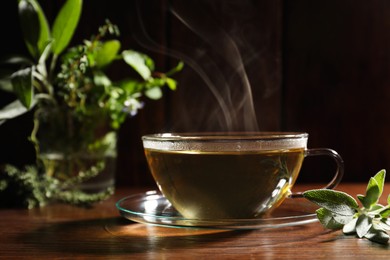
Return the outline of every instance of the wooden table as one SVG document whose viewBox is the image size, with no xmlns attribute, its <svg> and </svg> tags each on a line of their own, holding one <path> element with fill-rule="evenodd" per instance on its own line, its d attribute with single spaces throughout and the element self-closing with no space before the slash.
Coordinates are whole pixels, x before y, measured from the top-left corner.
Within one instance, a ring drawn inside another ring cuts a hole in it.
<svg viewBox="0 0 390 260">
<path fill-rule="evenodd" d="M 353 236 L 345 236 L 339 231 L 332 231 L 326 230 L 317 222 L 300 226 L 261 230 L 238 231 L 187 229 L 160 227 L 135 223 L 121 217 L 115 207 L 115 202 L 124 196 L 138 192 L 140 190 L 119 188 L 112 198 L 89 209 L 75 207 L 67 205 L 51 205 L 44 208 L 28 210 L 22 209 L 6 209 L 0 210 L 0 259 L 18 258 L 61 259 L 90 258 L 95 259 L 180 259 L 184 258 L 215 259 L 330 259 L 340 258 L 349 259 L 390 259 L 390 246 L 376 244 L 364 239 L 358 239 Z M 345 191 L 353 195 L 365 192 L 365 184 L 342 184 L 336 189 Z M 390 184 L 387 184 L 384 192 L 386 198 L 390 192 Z M 306 186 L 297 186 L 297 190 L 305 190 Z"/>
</svg>

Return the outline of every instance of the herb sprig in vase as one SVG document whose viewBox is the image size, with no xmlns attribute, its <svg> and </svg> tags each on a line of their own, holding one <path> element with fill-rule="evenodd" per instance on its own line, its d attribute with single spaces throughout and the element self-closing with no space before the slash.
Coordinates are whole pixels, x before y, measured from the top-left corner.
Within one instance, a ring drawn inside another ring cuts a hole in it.
<svg viewBox="0 0 390 260">
<path fill-rule="evenodd" d="M 3 61 L 4 68 L 18 68 L 3 77 L 0 81 L 0 88 L 14 93 L 16 99 L 0 110 L 0 124 L 30 111 L 34 114 L 34 127 L 30 138 L 36 149 L 37 165 L 29 166 L 24 169 L 18 169 L 10 165 L 3 166 L 0 170 L 0 202 L 5 201 L 16 192 L 17 203 L 27 207 L 41 206 L 51 201 L 61 201 L 76 204 L 89 204 L 103 199 L 112 194 L 114 185 L 113 178 L 116 154 L 116 133 L 128 116 L 134 116 L 143 106 L 143 96 L 156 101 L 163 96 L 163 86 L 175 91 L 177 83 L 171 76 L 181 70 L 183 65 L 180 61 L 177 66 L 165 73 L 155 71 L 154 61 L 147 55 L 131 49 L 122 50 L 118 27 L 107 20 L 99 29 L 97 33 L 76 46 L 68 46 L 77 27 L 82 11 L 82 0 L 67 0 L 61 8 L 52 25 L 50 26 L 42 9 L 37 0 L 18 0 L 18 6 L 20 21 L 24 38 L 30 57 L 13 56 Z M 129 74 L 135 76 L 114 81 L 105 73 L 111 64 L 121 62 L 129 67 Z"/>
</svg>

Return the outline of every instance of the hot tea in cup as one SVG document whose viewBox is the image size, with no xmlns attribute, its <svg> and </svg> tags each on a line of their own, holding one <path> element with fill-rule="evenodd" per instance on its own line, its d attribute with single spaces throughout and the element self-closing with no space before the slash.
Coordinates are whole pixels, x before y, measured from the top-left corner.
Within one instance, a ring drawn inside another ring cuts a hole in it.
<svg viewBox="0 0 390 260">
<path fill-rule="evenodd" d="M 336 160 L 338 169 L 335 176 L 326 188 L 332 188 L 337 185 L 343 175 L 343 163 L 341 158 L 335 151 L 323 148 L 319 149 L 307 149 L 308 133 L 205 133 L 203 134 L 158 134 L 143 136 L 143 142 L 146 158 L 153 177 L 162 193 L 183 216 L 190 219 L 238 219 L 258 217 L 281 204 L 286 197 L 292 194 L 291 189 L 299 174 L 304 158 L 309 155 L 329 155 Z"/>
</svg>

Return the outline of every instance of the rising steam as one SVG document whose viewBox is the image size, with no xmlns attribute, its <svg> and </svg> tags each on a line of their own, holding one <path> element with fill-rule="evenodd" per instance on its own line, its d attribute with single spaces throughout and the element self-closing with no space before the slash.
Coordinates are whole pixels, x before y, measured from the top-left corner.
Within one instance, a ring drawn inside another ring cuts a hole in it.
<svg viewBox="0 0 390 260">
<path fill-rule="evenodd" d="M 242 25 L 243 19 L 234 19 L 238 16 L 247 17 L 251 7 L 248 3 L 240 6 L 238 11 L 233 5 L 233 15 L 223 15 L 227 20 L 223 21 L 215 19 L 221 15 L 213 15 L 217 12 L 221 12 L 232 6 L 223 1 L 176 1 L 174 6 L 170 7 L 171 18 L 183 28 L 187 30 L 197 40 L 190 43 L 184 41 L 186 45 L 183 50 L 174 47 L 164 48 L 150 37 L 143 25 L 143 18 L 148 15 L 139 15 L 141 34 L 136 36 L 140 44 L 144 47 L 153 51 L 158 51 L 184 61 L 191 73 L 195 73 L 200 77 L 207 88 L 199 86 L 189 80 L 181 80 L 179 84 L 180 92 L 187 92 L 186 98 L 180 106 L 181 113 L 185 113 L 179 122 L 174 122 L 173 127 L 186 130 L 207 131 L 213 130 L 224 131 L 258 131 L 259 127 L 254 106 L 252 89 L 247 73 L 247 69 L 253 61 L 262 58 L 263 50 L 252 47 L 246 37 L 252 33 L 256 33 L 256 29 L 248 22 Z M 192 2 L 197 3 L 197 8 L 191 7 Z M 201 15 L 193 10 L 202 10 Z M 183 46 L 176 42 L 171 45 Z"/>
</svg>

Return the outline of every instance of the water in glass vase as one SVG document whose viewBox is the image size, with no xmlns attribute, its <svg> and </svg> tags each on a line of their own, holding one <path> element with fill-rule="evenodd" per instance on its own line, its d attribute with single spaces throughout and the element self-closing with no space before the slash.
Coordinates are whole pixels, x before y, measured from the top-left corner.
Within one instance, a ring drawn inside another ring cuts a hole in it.
<svg viewBox="0 0 390 260">
<path fill-rule="evenodd" d="M 103 191 L 110 187 L 114 188 L 115 182 L 115 178 L 116 158 L 112 155 L 95 155 L 87 154 L 67 155 L 59 153 L 45 153 L 40 154 L 40 158 L 45 168 L 47 175 L 54 177 L 61 181 L 62 189 L 79 189 L 82 191 L 89 193 L 94 193 Z M 93 176 L 84 181 L 80 182 L 78 180 L 82 179 L 86 176 Z M 77 185 L 73 185 L 76 181 Z"/>
</svg>

